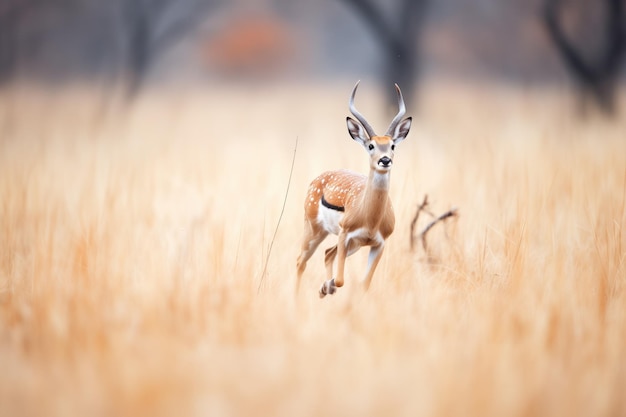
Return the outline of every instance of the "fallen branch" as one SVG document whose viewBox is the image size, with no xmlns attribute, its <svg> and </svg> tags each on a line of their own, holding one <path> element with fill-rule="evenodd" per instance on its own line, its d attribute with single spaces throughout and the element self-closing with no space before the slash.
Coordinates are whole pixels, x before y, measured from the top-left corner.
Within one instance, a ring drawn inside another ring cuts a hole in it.
<svg viewBox="0 0 626 417">
<path fill-rule="evenodd" d="M 456 207 L 444 213 L 432 221 L 424 228 L 420 234 L 420 239 L 421 237 L 423 247 L 425 252 L 428 252 L 428 247 L 426 239 L 426 235 L 431 228 L 440 221 L 444 221 L 449 218 L 457 216 L 458 210 Z"/>
<path fill-rule="evenodd" d="M 427 210 L 428 203 L 428 195 L 426 194 L 422 203 L 418 207 L 415 215 L 411 223 L 410 228 L 410 249 L 413 250 L 414 246 L 414 230 L 421 212 L 424 211 L 434 217 L 433 213 Z"/>
<path fill-rule="evenodd" d="M 426 237 L 428 232 L 438 223 L 444 221 L 449 218 L 458 216 L 458 209 L 454 207 L 437 217 L 428 208 L 429 204 L 428 195 L 425 195 L 423 201 L 417 208 L 415 215 L 412 220 L 410 226 L 410 248 L 413 252 L 416 237 L 415 234 L 415 230 L 421 213 L 424 212 L 434 218 L 418 235 L 421 240 L 424 250 L 428 255 L 428 246 Z"/>
</svg>

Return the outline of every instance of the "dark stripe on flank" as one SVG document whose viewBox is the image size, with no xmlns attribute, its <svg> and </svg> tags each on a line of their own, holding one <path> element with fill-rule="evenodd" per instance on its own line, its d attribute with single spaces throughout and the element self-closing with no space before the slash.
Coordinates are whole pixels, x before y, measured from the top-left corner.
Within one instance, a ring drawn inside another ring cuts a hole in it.
<svg viewBox="0 0 626 417">
<path fill-rule="evenodd" d="M 322 194 L 321 203 L 323 203 L 321 204 L 327 208 L 338 211 L 343 212 L 345 211 L 345 208 L 340 206 L 338 206 L 331 204 L 327 201 L 326 200 Z"/>
</svg>

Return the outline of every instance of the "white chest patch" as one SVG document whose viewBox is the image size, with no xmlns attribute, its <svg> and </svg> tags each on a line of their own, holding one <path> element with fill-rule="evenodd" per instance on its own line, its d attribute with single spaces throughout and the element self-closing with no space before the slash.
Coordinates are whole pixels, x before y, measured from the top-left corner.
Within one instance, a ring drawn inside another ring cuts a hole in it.
<svg viewBox="0 0 626 417">
<path fill-rule="evenodd" d="M 372 184 L 374 189 L 385 189 L 385 190 L 389 189 L 389 179 L 390 177 L 389 172 L 381 173 L 380 174 L 377 170 L 374 174 L 373 180 Z"/>
<path fill-rule="evenodd" d="M 343 212 L 327 208 L 321 204 L 321 198 L 318 209 L 318 214 L 317 219 L 319 224 L 328 232 L 333 234 L 338 235 L 340 231 L 339 223 L 343 217 Z"/>
</svg>

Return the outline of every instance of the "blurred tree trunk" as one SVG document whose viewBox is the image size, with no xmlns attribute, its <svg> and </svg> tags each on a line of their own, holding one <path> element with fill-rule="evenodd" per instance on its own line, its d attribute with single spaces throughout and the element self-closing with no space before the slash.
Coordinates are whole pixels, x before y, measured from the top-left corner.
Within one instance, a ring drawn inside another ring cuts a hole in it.
<svg viewBox="0 0 626 417">
<path fill-rule="evenodd" d="M 416 91 L 419 69 L 419 36 L 427 9 L 428 0 L 401 0 L 396 12 L 398 17 L 389 21 L 384 17 L 381 9 L 374 4 L 372 0 L 342 0 L 347 4 L 352 7 L 364 22 L 365 26 L 372 32 L 380 44 L 383 55 L 376 60 L 383 63 L 383 80 L 385 84 L 391 86 L 396 82 L 401 88 L 408 106 L 414 102 L 414 95 Z M 389 88 L 388 99 L 389 103 L 395 105 L 397 99 L 395 89 Z"/>
<path fill-rule="evenodd" d="M 626 51 L 626 18 L 624 11 L 623 0 L 603 0 L 598 2 L 604 9 L 604 22 L 594 29 L 598 31 L 604 31 L 602 42 L 595 53 L 584 56 L 580 49 L 574 45 L 575 40 L 571 40 L 566 34 L 562 17 L 562 11 L 564 4 L 562 0 L 545 0 L 543 11 L 543 21 L 549 35 L 566 67 L 579 86 L 584 107 L 589 102 L 594 103 L 604 114 L 613 115 L 616 109 L 616 93 L 619 82 L 620 70 Z M 580 37 L 585 37 L 587 33 L 580 33 Z M 565 4 L 571 6 L 573 3 Z"/>
<path fill-rule="evenodd" d="M 33 6 L 37 3 L 36 1 L 16 0 L 2 0 L 3 4 L 0 5 L 0 86 L 5 84 L 14 78 L 17 68 L 19 56 L 19 45 L 18 34 L 19 24 L 22 19 Z"/>
<path fill-rule="evenodd" d="M 67 29 L 65 36 L 83 37 L 93 44 L 91 51 L 81 52 L 84 56 L 76 68 L 63 68 L 64 72 L 80 71 L 89 76 L 108 69 L 110 75 L 119 75 L 119 68 L 123 69 L 129 97 L 136 94 L 143 86 L 151 68 L 158 57 L 196 28 L 206 16 L 210 7 L 221 0 L 111 0 L 107 2 L 96 0 L 0 0 L 0 85 L 5 84 L 15 78 L 20 58 L 25 57 L 39 46 L 20 38 L 20 32 L 25 26 L 41 40 L 47 40 L 50 36 L 40 24 L 46 17 L 46 13 L 53 11 L 56 18 L 54 24 L 56 39 L 63 39 L 57 35 Z M 95 68 L 88 66 L 105 51 L 121 51 L 121 57 L 115 66 L 110 63 L 95 63 L 101 68 Z M 86 24 L 81 25 L 76 22 L 89 22 L 89 19 L 102 19 L 110 23 L 109 27 L 91 27 Z M 47 48 L 60 47 L 53 55 L 62 62 L 63 44 L 46 44 Z M 37 68 L 36 72 L 45 73 L 47 67 Z"/>
<path fill-rule="evenodd" d="M 125 29 L 127 46 L 127 86 L 126 84 L 128 96 L 135 96 L 142 86 L 148 71 L 150 65 L 151 47 L 150 36 L 151 38 L 151 28 L 149 16 L 150 10 L 146 1 L 142 0 L 129 0 L 121 2 L 121 6 L 123 11 L 122 16 L 123 25 Z"/>
<path fill-rule="evenodd" d="M 162 0 L 126 0 L 121 3 L 123 24 L 127 38 L 127 89 L 129 96 L 133 96 L 143 87 L 150 69 L 157 57 L 197 28 L 197 27 L 207 15 L 209 8 L 217 2 L 213 0 L 190 0 L 186 1 Z"/>
</svg>

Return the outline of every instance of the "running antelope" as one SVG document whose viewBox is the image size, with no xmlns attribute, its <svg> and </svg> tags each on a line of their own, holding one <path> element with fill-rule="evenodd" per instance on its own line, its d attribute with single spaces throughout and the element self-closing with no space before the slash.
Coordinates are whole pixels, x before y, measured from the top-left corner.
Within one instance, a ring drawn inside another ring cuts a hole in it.
<svg viewBox="0 0 626 417">
<path fill-rule="evenodd" d="M 353 139 L 364 147 L 369 156 L 370 168 L 368 176 L 346 170 L 327 171 L 312 181 L 308 190 L 305 203 L 305 231 L 301 252 L 297 261 L 297 275 L 296 292 L 308 261 L 319 245 L 329 233 L 338 235 L 337 244 L 325 250 L 325 262 L 328 278 L 322 285 L 319 291 L 320 298 L 333 293 L 344 284 L 344 273 L 345 259 L 363 246 L 370 246 L 367 271 L 363 282 L 365 289 L 369 288 L 373 274 L 381 258 L 385 242 L 394 230 L 395 218 L 391 202 L 388 193 L 395 146 L 407 137 L 411 124 L 411 116 L 402 120 L 406 110 L 401 91 L 396 83 L 395 87 L 397 92 L 399 110 L 385 134 L 381 136 L 376 135 L 371 126 L 354 106 L 354 99 L 359 82 L 357 82 L 352 92 L 349 102 L 349 109 L 357 120 L 347 117 L 348 132 Z M 337 274 L 333 279 L 333 261 L 338 257 Z"/>
</svg>

